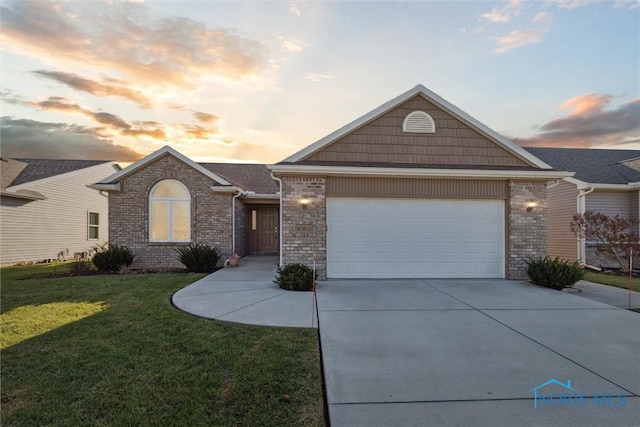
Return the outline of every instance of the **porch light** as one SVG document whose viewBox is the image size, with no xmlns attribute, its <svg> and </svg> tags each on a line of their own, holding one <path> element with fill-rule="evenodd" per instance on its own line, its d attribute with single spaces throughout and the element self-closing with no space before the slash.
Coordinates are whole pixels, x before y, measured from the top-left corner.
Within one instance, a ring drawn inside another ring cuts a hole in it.
<svg viewBox="0 0 640 427">
<path fill-rule="evenodd" d="M 310 203 L 310 200 L 306 198 L 302 199 L 299 202 L 302 206 L 303 209 L 306 209 L 308 204 Z"/>
<path fill-rule="evenodd" d="M 530 201 L 526 203 L 526 208 L 527 212 L 531 212 L 532 210 L 538 206 L 538 203 L 534 201 Z"/>
</svg>

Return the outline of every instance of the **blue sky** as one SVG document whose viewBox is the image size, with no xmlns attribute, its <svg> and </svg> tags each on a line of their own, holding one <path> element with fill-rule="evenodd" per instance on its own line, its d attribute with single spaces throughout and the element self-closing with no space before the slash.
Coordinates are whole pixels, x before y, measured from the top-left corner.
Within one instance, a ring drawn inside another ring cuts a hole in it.
<svg viewBox="0 0 640 427">
<path fill-rule="evenodd" d="M 490 127 L 522 145 L 640 149 L 640 2 L 579 0 L 537 1 L 315 2 L 297 1 L 235 2 L 2 1 L 2 89 L 2 157 L 106 158 L 127 163 L 168 144 L 198 161 L 275 162 L 312 143 L 419 83 L 424 85 Z"/>
</svg>

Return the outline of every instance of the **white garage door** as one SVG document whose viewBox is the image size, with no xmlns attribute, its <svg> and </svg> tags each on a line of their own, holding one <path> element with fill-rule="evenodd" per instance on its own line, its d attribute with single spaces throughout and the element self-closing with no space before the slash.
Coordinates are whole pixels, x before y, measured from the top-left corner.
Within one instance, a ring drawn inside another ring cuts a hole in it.
<svg viewBox="0 0 640 427">
<path fill-rule="evenodd" d="M 353 198 L 327 198 L 327 278 L 504 278 L 504 202 L 500 200 L 386 199 Z"/>
</svg>

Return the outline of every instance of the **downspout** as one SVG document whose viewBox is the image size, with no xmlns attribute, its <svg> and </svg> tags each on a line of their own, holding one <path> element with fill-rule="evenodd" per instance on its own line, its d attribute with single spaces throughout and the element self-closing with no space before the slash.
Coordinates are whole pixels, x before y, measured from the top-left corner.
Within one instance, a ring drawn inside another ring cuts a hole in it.
<svg viewBox="0 0 640 427">
<path fill-rule="evenodd" d="M 579 215 L 584 214 L 586 209 L 585 196 L 589 194 L 596 189 L 593 187 L 588 187 L 584 189 L 580 189 L 577 198 L 577 212 Z M 582 264 L 586 264 L 586 243 L 585 238 L 580 238 L 577 243 L 578 247 L 578 261 Z"/>
<path fill-rule="evenodd" d="M 232 197 L 232 252 L 232 256 L 236 251 L 236 199 L 240 196 L 246 194 L 246 191 L 239 188 L 237 188 L 238 193 Z"/>
<path fill-rule="evenodd" d="M 279 192 L 279 231 L 278 229 L 279 235 L 279 266 L 282 267 L 283 265 L 283 261 L 282 238 L 282 226 L 283 208 L 282 210 L 283 204 L 283 184 L 281 179 L 277 177 L 271 172 L 270 174 L 272 178 L 278 182 L 280 191 Z"/>
</svg>

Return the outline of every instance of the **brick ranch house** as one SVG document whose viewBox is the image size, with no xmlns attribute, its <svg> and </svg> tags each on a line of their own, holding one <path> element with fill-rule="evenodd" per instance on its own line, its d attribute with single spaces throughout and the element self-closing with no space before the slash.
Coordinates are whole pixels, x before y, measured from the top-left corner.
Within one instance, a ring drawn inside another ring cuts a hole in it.
<svg viewBox="0 0 640 427">
<path fill-rule="evenodd" d="M 136 255 L 134 268 L 179 267 L 174 249 L 192 242 L 217 245 L 226 257 L 235 251 L 241 254 L 280 254 L 280 264 L 296 262 L 311 264 L 315 260 L 320 278 L 525 278 L 526 258 L 547 255 L 547 184 L 573 175 L 556 170 L 432 92 L 420 84 L 275 165 L 252 165 L 197 163 L 167 146 L 92 186 L 109 192 L 110 243 L 130 246 Z"/>
</svg>

